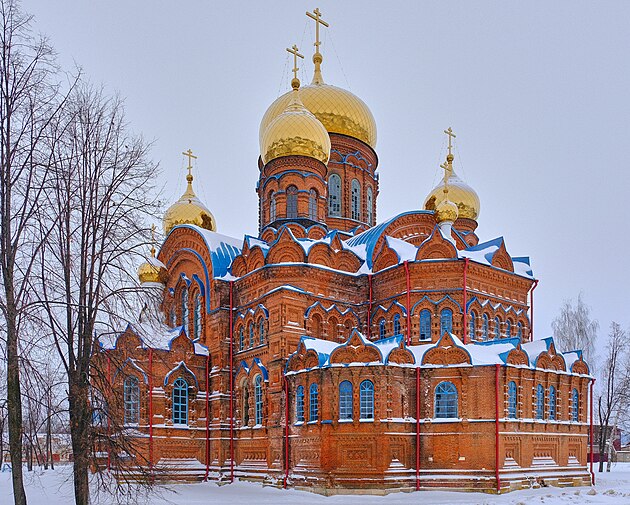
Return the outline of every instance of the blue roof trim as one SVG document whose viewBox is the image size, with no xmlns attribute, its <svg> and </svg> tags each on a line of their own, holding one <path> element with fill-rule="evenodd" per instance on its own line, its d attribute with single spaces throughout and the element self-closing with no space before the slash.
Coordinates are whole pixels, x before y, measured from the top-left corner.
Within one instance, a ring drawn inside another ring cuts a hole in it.
<svg viewBox="0 0 630 505">
<path fill-rule="evenodd" d="M 431 303 L 436 306 L 446 300 L 449 300 L 459 307 L 460 313 L 462 310 L 461 304 L 460 304 L 454 299 L 449 295 L 444 296 L 440 299 L 436 301 L 429 297 L 425 295 L 412 306 L 411 311 L 412 317 L 415 313 L 416 307 L 421 304 L 424 300 L 428 300 Z"/>
<path fill-rule="evenodd" d="M 421 366 L 424 365 L 427 354 L 432 349 L 438 348 L 443 340 L 447 334 L 445 331 L 435 344 L 423 354 L 421 363 L 420 364 Z M 464 350 L 469 357 L 471 365 L 474 362 L 470 353 L 463 344 L 458 346 L 457 342 L 458 338 L 452 333 L 450 333 L 451 338 L 455 346 L 460 349 Z"/>
<path fill-rule="evenodd" d="M 521 343 L 521 340 L 517 337 L 506 338 L 496 339 L 484 341 L 473 341 L 472 343 L 475 345 L 485 346 L 489 346 L 508 343 L 512 344 L 516 348 L 517 345 Z"/>
<path fill-rule="evenodd" d="M 463 251 L 477 252 L 481 251 L 489 247 L 496 246 L 498 249 L 504 242 L 504 238 L 501 236 L 486 242 L 480 243 L 475 246 L 468 247 Z M 483 255 L 488 263 L 491 263 L 494 255 L 497 251 L 492 251 L 494 252 L 489 252 Z"/>
<path fill-rule="evenodd" d="M 178 365 L 177 365 L 166 374 L 164 381 L 164 385 L 165 387 L 168 383 L 170 376 L 175 372 L 180 369 L 182 369 L 186 371 L 191 374 L 195 382 L 197 389 L 199 389 L 199 384 L 196 376 L 192 370 L 190 370 L 184 361 L 180 361 Z"/>
<path fill-rule="evenodd" d="M 378 352 L 380 356 L 380 362 L 383 363 L 384 359 L 383 355 L 380 349 L 371 342 L 364 337 L 364 335 L 355 328 L 353 328 L 348 338 L 345 343 L 339 345 L 334 349 L 335 351 L 343 347 L 347 347 L 349 343 L 353 337 L 355 333 L 357 334 L 365 346 L 374 347 Z M 320 365 L 321 367 L 321 362 Z"/>
<path fill-rule="evenodd" d="M 256 357 L 256 358 L 253 359 L 252 363 L 252 367 L 250 367 L 250 371 L 254 365 L 257 365 L 261 371 L 265 382 L 269 382 L 268 381 L 269 376 L 267 368 L 263 365 L 260 359 Z"/>
</svg>

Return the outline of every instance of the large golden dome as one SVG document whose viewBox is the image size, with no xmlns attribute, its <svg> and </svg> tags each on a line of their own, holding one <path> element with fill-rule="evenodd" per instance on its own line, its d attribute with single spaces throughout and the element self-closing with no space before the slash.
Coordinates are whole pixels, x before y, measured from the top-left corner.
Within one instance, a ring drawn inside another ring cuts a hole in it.
<svg viewBox="0 0 630 505">
<path fill-rule="evenodd" d="M 457 205 L 459 212 L 459 218 L 465 218 L 477 220 L 480 210 L 480 200 L 475 190 L 462 181 L 452 168 L 452 155 L 449 155 L 449 161 L 447 170 L 448 192 L 448 199 Z M 435 211 L 439 205 L 444 199 L 443 184 L 441 183 L 434 188 L 429 194 L 425 200 L 424 205 L 424 209 Z"/>
<path fill-rule="evenodd" d="M 216 222 L 213 215 L 194 193 L 192 186 L 193 175 L 187 174 L 187 188 L 185 192 L 166 212 L 163 219 L 163 228 L 166 235 L 176 226 L 183 224 L 193 224 L 212 231 L 216 231 Z"/>
<path fill-rule="evenodd" d="M 272 160 L 283 156 L 298 155 L 312 157 L 326 164 L 329 158 L 331 146 L 330 139 L 327 131 L 319 120 L 310 112 L 304 106 L 300 99 L 299 82 L 298 80 L 296 86 L 289 94 L 289 100 L 283 111 L 269 122 L 260 139 L 261 158 L 265 164 Z"/>
</svg>

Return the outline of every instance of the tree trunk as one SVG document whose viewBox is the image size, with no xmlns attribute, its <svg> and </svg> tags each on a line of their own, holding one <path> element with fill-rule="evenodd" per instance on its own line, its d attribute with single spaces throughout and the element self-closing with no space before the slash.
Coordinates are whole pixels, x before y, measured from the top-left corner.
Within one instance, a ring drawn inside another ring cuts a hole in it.
<svg viewBox="0 0 630 505">
<path fill-rule="evenodd" d="M 76 505 L 89 505 L 89 485 L 88 474 L 90 458 L 90 443 L 91 411 L 88 398 L 89 391 L 87 380 L 87 375 L 75 370 L 69 376 L 69 410 L 71 422 L 70 426 L 74 463 L 74 470 L 73 475 L 74 479 L 75 501 Z"/>
</svg>

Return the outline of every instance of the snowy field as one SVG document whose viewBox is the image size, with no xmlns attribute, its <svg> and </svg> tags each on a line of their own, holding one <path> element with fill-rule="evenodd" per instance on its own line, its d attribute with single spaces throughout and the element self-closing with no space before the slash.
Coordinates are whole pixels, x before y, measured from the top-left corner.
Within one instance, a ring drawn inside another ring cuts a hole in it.
<svg viewBox="0 0 630 505">
<path fill-rule="evenodd" d="M 390 505 L 416 503 L 448 505 L 455 504 L 467 505 L 592 504 L 630 504 L 630 463 L 615 465 L 610 474 L 596 474 L 597 484 L 594 488 L 542 488 L 514 492 L 499 496 L 476 493 L 463 493 L 439 491 L 422 491 L 415 493 L 395 493 L 385 496 L 354 496 L 342 495 L 325 497 L 302 491 L 284 490 L 241 482 L 220 487 L 213 483 L 185 484 L 160 487 L 150 496 L 137 496 L 137 500 L 125 499 L 121 503 L 132 503 L 158 505 L 244 504 L 249 505 L 271 504 L 278 505 L 297 503 L 301 505 L 316 504 L 335 505 L 360 504 L 364 505 L 377 504 Z M 28 503 L 32 505 L 70 505 L 74 502 L 72 494 L 71 467 L 67 466 L 53 471 L 43 471 L 25 472 Z M 0 473 L 0 505 L 13 505 L 10 473 Z M 110 497 L 101 494 L 94 502 L 99 505 L 110 505 L 116 502 Z"/>
</svg>

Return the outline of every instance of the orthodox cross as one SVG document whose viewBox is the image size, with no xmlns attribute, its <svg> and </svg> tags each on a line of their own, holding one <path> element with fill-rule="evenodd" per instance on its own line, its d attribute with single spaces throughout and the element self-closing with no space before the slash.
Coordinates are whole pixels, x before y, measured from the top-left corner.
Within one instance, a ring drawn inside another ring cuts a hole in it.
<svg viewBox="0 0 630 505">
<path fill-rule="evenodd" d="M 192 151 L 193 150 L 189 149 L 185 152 L 182 152 L 183 155 L 188 157 L 188 168 L 187 166 L 188 171 L 188 175 L 191 176 L 192 175 L 191 170 L 192 172 L 192 159 L 197 159 L 197 156 L 193 155 Z"/>
<path fill-rule="evenodd" d="M 448 135 L 448 155 L 452 154 L 452 139 L 457 137 L 456 136 L 453 132 L 451 127 L 450 127 L 446 130 L 444 130 L 444 134 Z"/>
<path fill-rule="evenodd" d="M 444 187 L 443 191 L 446 196 L 447 194 L 448 196 L 448 171 L 449 167 L 447 163 L 444 163 L 439 166 L 444 170 L 444 175 L 443 179 Z M 446 197 L 445 199 L 448 199 L 447 196 Z"/>
<path fill-rule="evenodd" d="M 155 257 L 155 251 L 156 253 L 155 244 L 155 228 L 156 230 L 155 224 L 152 224 L 151 227 L 151 253 L 152 257 Z"/>
<path fill-rule="evenodd" d="M 297 73 L 299 69 L 297 65 L 297 58 L 304 58 L 304 56 L 298 52 L 298 46 L 294 44 L 291 49 L 287 48 L 285 50 L 294 55 L 294 67 L 292 71 L 293 71 L 294 75 L 294 79 L 297 79 Z"/>
<path fill-rule="evenodd" d="M 319 52 L 319 47 L 321 43 L 319 39 L 319 26 L 320 24 L 326 27 L 329 27 L 329 24 L 322 19 L 321 18 L 321 13 L 318 8 L 315 8 L 313 13 L 307 11 L 305 14 L 316 22 L 316 43 L 315 41 L 316 52 Z"/>
</svg>

